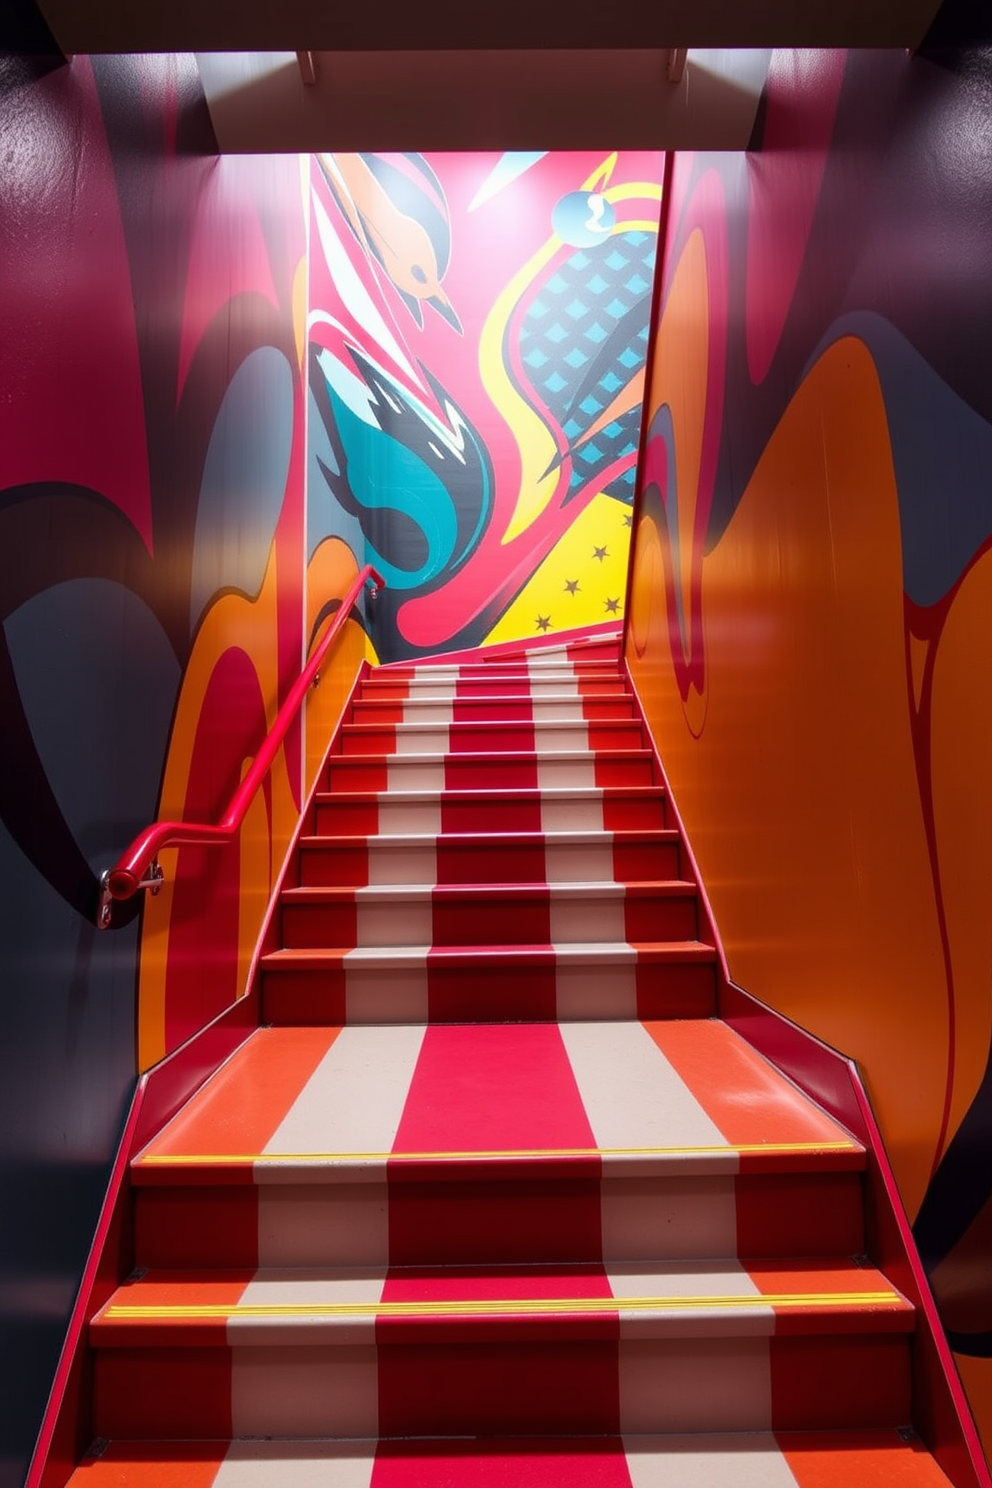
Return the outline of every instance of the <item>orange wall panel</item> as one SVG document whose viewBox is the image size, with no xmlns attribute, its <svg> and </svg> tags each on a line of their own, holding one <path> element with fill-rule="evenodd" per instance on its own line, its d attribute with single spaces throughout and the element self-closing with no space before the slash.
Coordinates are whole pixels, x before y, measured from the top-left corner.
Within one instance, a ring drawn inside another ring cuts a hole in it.
<svg viewBox="0 0 992 1488">
<path fill-rule="evenodd" d="M 627 657 L 694 847 L 735 982 L 859 1062 L 952 1344 L 983 1429 L 992 1430 L 992 1275 L 987 1262 L 992 1209 L 992 275 L 992 161 L 967 146 L 989 130 L 990 53 L 951 47 L 938 36 L 915 53 L 775 53 L 750 154 L 676 156 L 651 357 L 633 551 Z"/>
</svg>

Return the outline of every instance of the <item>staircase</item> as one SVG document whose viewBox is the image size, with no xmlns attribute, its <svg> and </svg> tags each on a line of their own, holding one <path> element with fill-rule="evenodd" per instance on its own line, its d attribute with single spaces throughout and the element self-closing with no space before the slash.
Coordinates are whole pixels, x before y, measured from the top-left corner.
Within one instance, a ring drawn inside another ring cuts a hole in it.
<svg viewBox="0 0 992 1488">
<path fill-rule="evenodd" d="M 909 1428 L 912 1307 L 863 1254 L 862 1147 L 716 1018 L 716 953 L 699 935 L 697 895 L 615 646 L 588 644 L 456 665 L 379 669 L 366 679 L 337 740 L 280 906 L 281 944 L 261 964 L 264 1024 L 132 1163 L 137 1270 L 92 1320 L 96 1446 L 72 1479 L 75 1488 L 207 1488 L 414 1488 L 825 1488 L 832 1484 L 945 1485 L 949 1482 Z"/>
</svg>

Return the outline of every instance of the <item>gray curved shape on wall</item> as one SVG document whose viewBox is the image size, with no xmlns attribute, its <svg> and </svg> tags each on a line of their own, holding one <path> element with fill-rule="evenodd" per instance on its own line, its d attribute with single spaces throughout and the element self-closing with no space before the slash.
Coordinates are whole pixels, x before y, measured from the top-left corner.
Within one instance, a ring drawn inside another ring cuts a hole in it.
<svg viewBox="0 0 992 1488">
<path fill-rule="evenodd" d="M 249 355 L 234 374 L 224 396 L 210 440 L 201 485 L 194 540 L 190 600 L 190 625 L 193 632 L 216 593 L 235 590 L 252 599 L 260 592 L 285 494 L 293 441 L 294 374 L 284 355 L 274 347 L 262 347 Z"/>
<path fill-rule="evenodd" d="M 894 326 L 877 313 L 853 312 L 841 317 L 816 349 L 807 366 L 807 372 L 830 345 L 850 335 L 866 344 L 878 372 L 887 414 L 900 509 L 904 591 L 913 602 L 924 607 L 937 603 L 954 585 L 992 533 L 992 426 L 953 390 Z"/>
<path fill-rule="evenodd" d="M 329 537 L 338 537 L 347 544 L 360 564 L 364 562 L 365 542 L 361 524 L 357 517 L 345 511 L 330 490 L 322 467 L 326 467 L 334 475 L 340 474 L 340 467 L 314 397 L 310 391 L 309 398 L 307 491 L 307 562 L 311 560 L 319 544 Z"/>
<path fill-rule="evenodd" d="M 69 829 L 94 870 L 100 872 L 155 815 L 174 707 L 181 678 L 179 663 L 158 620 L 141 599 L 125 587 L 103 578 L 80 578 L 60 583 L 32 597 L 7 617 L 5 631 L 19 691 L 36 750 Z"/>
</svg>

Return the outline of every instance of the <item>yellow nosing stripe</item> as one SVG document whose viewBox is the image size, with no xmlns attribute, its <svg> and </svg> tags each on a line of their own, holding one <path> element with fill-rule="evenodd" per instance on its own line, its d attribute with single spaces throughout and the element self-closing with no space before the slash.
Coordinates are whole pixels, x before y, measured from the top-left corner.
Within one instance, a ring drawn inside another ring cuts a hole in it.
<svg viewBox="0 0 992 1488">
<path fill-rule="evenodd" d="M 662 1147 L 582 1148 L 487 1150 L 447 1150 L 416 1152 L 336 1152 L 232 1154 L 148 1154 L 135 1160 L 138 1166 L 189 1166 L 219 1164 L 253 1165 L 263 1163 L 318 1162 L 406 1162 L 432 1160 L 496 1160 L 500 1159 L 628 1156 L 632 1157 L 722 1155 L 785 1155 L 861 1151 L 859 1144 L 851 1141 L 783 1143 Z"/>
<path fill-rule="evenodd" d="M 480 1316 L 535 1314 L 611 1313 L 654 1310 L 703 1311 L 725 1308 L 823 1308 L 841 1306 L 905 1306 L 904 1300 L 892 1289 L 858 1292 L 643 1297 L 621 1298 L 509 1299 L 473 1301 L 281 1304 L 109 1305 L 103 1316 L 108 1320 L 226 1320 L 240 1318 Z"/>
</svg>

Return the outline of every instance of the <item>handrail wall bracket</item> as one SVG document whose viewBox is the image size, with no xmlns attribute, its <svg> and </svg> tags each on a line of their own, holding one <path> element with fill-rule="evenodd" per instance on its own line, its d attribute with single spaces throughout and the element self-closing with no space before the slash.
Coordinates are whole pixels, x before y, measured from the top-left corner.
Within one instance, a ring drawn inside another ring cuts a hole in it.
<svg viewBox="0 0 992 1488">
<path fill-rule="evenodd" d="M 100 886 L 98 905 L 97 927 L 101 929 L 110 928 L 112 920 L 112 911 L 115 898 L 111 888 L 112 869 L 107 869 L 101 874 L 99 882 Z M 145 874 L 137 883 L 133 892 L 148 890 L 153 897 L 158 895 L 164 883 L 164 872 L 156 857 L 150 864 Z"/>
</svg>

